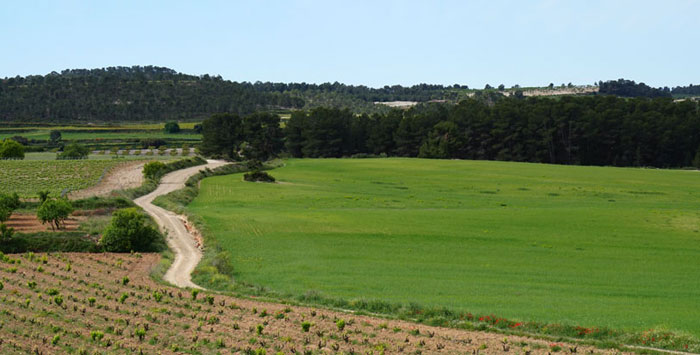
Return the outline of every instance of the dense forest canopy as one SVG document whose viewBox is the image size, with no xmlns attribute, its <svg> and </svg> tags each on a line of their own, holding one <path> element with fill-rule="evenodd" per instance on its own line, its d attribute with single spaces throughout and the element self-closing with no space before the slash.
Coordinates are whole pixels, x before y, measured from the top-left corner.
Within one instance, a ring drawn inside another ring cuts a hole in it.
<svg viewBox="0 0 700 355">
<path fill-rule="evenodd" d="M 295 157 L 332 157 L 380 155 L 452 159 L 480 159 L 562 164 L 671 167 L 700 166 L 700 112 L 695 101 L 674 102 L 668 98 L 647 99 L 643 98 L 628 99 L 598 95 L 557 99 L 543 98 L 504 98 L 491 105 L 475 99 L 462 100 L 458 105 L 426 104 L 406 110 L 395 109 L 385 114 L 357 115 L 346 109 L 328 108 L 317 108 L 307 111 L 295 111 L 284 128 L 284 136 L 267 135 L 267 139 L 279 142 L 268 145 L 279 147 L 274 153 L 282 152 L 281 142 L 285 141 L 287 153 Z M 261 141 L 261 131 L 241 128 L 246 119 L 216 116 L 204 122 L 203 148 L 207 153 L 232 156 L 232 152 L 249 145 L 248 141 Z M 220 132 L 229 132 L 235 139 L 222 141 Z"/>
<path fill-rule="evenodd" d="M 421 84 L 408 87 L 398 85 L 375 88 L 334 83 L 312 84 L 305 83 L 239 82 L 224 80 L 219 76 L 183 74 L 168 68 L 152 66 L 133 66 L 96 69 L 73 69 L 41 75 L 19 76 L 0 79 L 0 122 L 78 123 L 83 122 L 101 123 L 138 121 L 161 122 L 172 120 L 192 120 L 206 118 L 215 113 L 230 113 L 245 115 L 258 111 L 309 110 L 317 107 L 348 108 L 354 113 L 387 113 L 391 109 L 374 102 L 399 101 L 425 102 L 439 100 L 455 104 L 475 92 L 464 85 L 439 85 Z M 601 93 L 631 97 L 667 97 L 672 93 L 687 96 L 700 93 L 700 86 L 679 87 L 672 90 L 651 88 L 643 84 L 621 79 L 617 81 L 601 82 Z M 497 90 L 476 91 L 476 98 L 493 104 Z"/>
</svg>

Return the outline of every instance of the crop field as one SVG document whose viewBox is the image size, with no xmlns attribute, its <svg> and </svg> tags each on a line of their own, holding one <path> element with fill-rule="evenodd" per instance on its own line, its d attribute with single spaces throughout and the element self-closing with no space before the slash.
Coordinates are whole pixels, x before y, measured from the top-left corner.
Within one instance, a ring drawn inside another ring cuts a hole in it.
<svg viewBox="0 0 700 355">
<path fill-rule="evenodd" d="M 3 193 L 18 193 L 21 198 L 36 198 L 38 191 L 47 190 L 55 197 L 59 196 L 63 190 L 73 191 L 83 189 L 95 185 L 107 170 L 124 163 L 120 158 L 110 160 L 54 160 L 50 161 L 34 160 L 0 160 L 0 185 Z"/>
<path fill-rule="evenodd" d="M 187 140 L 197 141 L 201 140 L 201 135 L 192 133 L 180 133 L 174 134 L 166 133 L 161 130 L 126 131 L 120 131 L 86 130 L 84 131 L 66 131 L 62 132 L 62 139 L 71 141 L 78 140 L 82 141 L 89 140 L 103 140 L 126 139 L 142 139 L 151 138 Z M 4 131 L 0 133 L 0 140 L 18 135 L 29 139 L 42 140 L 48 140 L 50 136 L 50 130 L 42 130 L 33 130 L 21 132 Z"/>
<path fill-rule="evenodd" d="M 662 329 L 700 336 L 700 208 L 700 175 L 694 171 L 545 165 L 506 162 L 393 159 L 323 159 L 287 160 L 286 166 L 270 171 L 279 183 L 271 184 L 243 182 L 240 174 L 203 179 L 200 194 L 188 208 L 203 218 L 211 232 L 231 255 L 237 280 L 267 288 L 283 295 L 297 296 L 313 290 L 326 297 L 349 300 L 365 299 L 443 307 L 480 314 L 493 314 L 510 319 L 585 326 L 604 326 L 625 331 Z"/>
<path fill-rule="evenodd" d="M 446 353 L 499 352 L 505 348 L 519 354 L 527 348 L 534 354 L 545 354 L 554 349 L 569 349 L 568 345 L 511 336 L 439 328 L 323 310 L 254 301 L 205 292 L 196 293 L 156 283 L 149 276 L 149 271 L 158 264 L 159 256 L 155 254 L 95 254 L 57 253 L 48 255 L 27 253 L 20 255 L 0 255 L 0 354 L 90 353 L 143 354 L 172 353 L 213 354 L 244 353 L 248 354 L 337 353 L 434 353 L 439 351 Z M 593 348 L 578 346 L 580 352 L 598 351 Z"/>
</svg>

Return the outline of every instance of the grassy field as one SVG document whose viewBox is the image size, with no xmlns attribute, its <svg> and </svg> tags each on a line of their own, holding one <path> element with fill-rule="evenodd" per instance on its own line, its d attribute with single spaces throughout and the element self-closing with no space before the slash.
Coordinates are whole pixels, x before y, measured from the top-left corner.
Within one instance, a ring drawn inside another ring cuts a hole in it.
<svg viewBox="0 0 700 355">
<path fill-rule="evenodd" d="M 96 184 L 105 171 L 125 162 L 123 159 L 102 160 L 92 159 L 90 160 L 54 160 L 50 161 L 34 160 L 15 161 L 11 160 L 0 160 L 0 184 L 3 193 L 10 193 L 17 192 L 22 198 L 36 198 L 38 191 L 47 190 L 51 192 L 51 196 L 59 196 L 63 190 L 79 190 Z"/>
<path fill-rule="evenodd" d="M 202 216 L 221 244 L 231 253 L 237 279 L 296 296 L 312 290 L 326 296 L 350 299 L 363 298 L 437 306 L 528 321 L 557 322 L 586 326 L 607 326 L 624 330 L 665 329 L 700 335 L 700 215 L 698 199 L 700 195 L 700 173 L 692 171 L 561 166 L 500 162 L 403 159 L 288 160 L 285 167 L 271 171 L 280 184 L 244 183 L 240 174 L 204 179 L 199 197 L 190 205 L 192 212 Z"/>
</svg>

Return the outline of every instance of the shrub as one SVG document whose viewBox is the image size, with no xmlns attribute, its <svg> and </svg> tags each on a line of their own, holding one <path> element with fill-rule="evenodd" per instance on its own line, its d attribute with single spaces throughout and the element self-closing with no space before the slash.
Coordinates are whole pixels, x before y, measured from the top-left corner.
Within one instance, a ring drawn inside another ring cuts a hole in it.
<svg viewBox="0 0 700 355">
<path fill-rule="evenodd" d="M 213 305 L 214 301 L 214 297 L 209 295 L 207 295 L 206 298 L 206 300 L 209 305 Z"/>
<path fill-rule="evenodd" d="M 63 303 L 63 299 L 61 295 L 56 295 L 53 300 L 56 305 L 61 306 Z"/>
<path fill-rule="evenodd" d="M 245 181 L 254 182 L 275 182 L 275 178 L 270 175 L 266 172 L 262 171 L 255 171 L 248 173 L 244 174 L 244 179 Z"/>
<path fill-rule="evenodd" d="M 76 143 L 72 143 L 64 148 L 63 152 L 58 154 L 57 157 L 58 160 L 63 160 L 70 159 L 68 160 L 79 159 L 84 159 L 88 158 L 89 150 L 87 147 L 80 145 Z"/>
<path fill-rule="evenodd" d="M 126 276 L 125 275 L 122 279 L 121 283 L 125 286 L 128 285 L 129 281 L 130 281 L 128 277 Z"/>
<path fill-rule="evenodd" d="M 100 241 L 100 245 L 108 252 L 150 251 L 151 251 L 160 234 L 152 227 L 145 225 L 146 218 L 135 208 L 126 208 L 114 212 L 110 225 L 106 228 Z"/>
<path fill-rule="evenodd" d="M 165 132 L 168 133 L 179 133 L 180 131 L 180 127 L 178 123 L 173 121 L 169 122 L 167 122 L 164 127 Z"/>
<path fill-rule="evenodd" d="M 41 204 L 37 211 L 37 218 L 44 224 L 48 222 L 50 223 L 52 230 L 61 229 L 61 223 L 73 212 L 73 208 L 70 202 L 66 199 L 60 198 L 62 199 L 50 199 Z"/>
<path fill-rule="evenodd" d="M 50 193 L 50 191 L 46 190 L 42 190 L 37 193 L 41 204 L 43 204 L 48 198 Z"/>
<path fill-rule="evenodd" d="M 13 237 L 14 233 L 14 228 L 8 227 L 3 223 L 0 223 L 0 242 L 4 243 L 8 241 Z"/>
<path fill-rule="evenodd" d="M 199 290 L 195 289 L 194 288 L 191 292 L 192 300 L 196 300 L 198 293 L 199 295 Z"/>
<path fill-rule="evenodd" d="M 302 330 L 305 332 L 309 332 L 311 325 L 311 323 L 307 321 L 305 321 L 301 323 Z"/>
<path fill-rule="evenodd" d="M 53 345 L 57 345 L 58 341 L 60 340 L 60 336 L 59 335 L 55 335 L 51 341 L 52 346 Z"/>
<path fill-rule="evenodd" d="M 141 342 L 145 338 L 146 332 L 145 328 L 143 327 L 138 327 L 134 332 L 134 333 L 139 339 Z"/>
<path fill-rule="evenodd" d="M 340 320 L 336 321 L 336 325 L 339 331 L 343 331 L 346 325 L 346 322 L 342 319 L 338 319 Z"/>
<path fill-rule="evenodd" d="M 93 297 L 89 297 L 88 300 L 88 302 L 90 306 L 94 306 L 94 305 L 96 301 L 97 300 Z"/>
<path fill-rule="evenodd" d="M 166 168 L 165 164 L 159 161 L 154 161 L 148 163 L 144 165 L 143 170 L 143 174 L 144 178 L 153 180 L 157 180 L 161 172 Z"/>
<path fill-rule="evenodd" d="M 153 294 L 153 298 L 154 298 L 156 302 L 160 303 L 161 299 L 162 301 L 163 294 L 159 293 L 161 292 L 154 291 Z"/>
<path fill-rule="evenodd" d="M 24 146 L 17 142 L 11 139 L 5 139 L 0 146 L 0 159 L 24 159 L 25 155 L 25 150 Z"/>
<path fill-rule="evenodd" d="M 98 342 L 104 337 L 104 333 L 100 331 L 91 331 L 90 334 L 91 339 L 94 341 L 98 341 Z"/>
<path fill-rule="evenodd" d="M 123 293 L 120 297 L 119 302 L 123 304 L 124 304 L 125 300 L 128 298 L 128 294 L 127 293 Z"/>
</svg>

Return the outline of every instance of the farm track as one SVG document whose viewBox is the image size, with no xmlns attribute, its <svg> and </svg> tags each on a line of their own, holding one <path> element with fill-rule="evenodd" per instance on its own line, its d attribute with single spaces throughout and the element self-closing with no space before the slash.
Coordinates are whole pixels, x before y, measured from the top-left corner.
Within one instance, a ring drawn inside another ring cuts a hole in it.
<svg viewBox="0 0 700 355">
<path fill-rule="evenodd" d="M 170 268 L 164 276 L 164 280 L 178 287 L 201 288 L 191 281 L 191 274 L 201 258 L 202 254 L 195 242 L 195 238 L 187 230 L 181 217 L 172 212 L 151 204 L 156 197 L 167 194 L 173 191 L 183 188 L 188 178 L 206 168 L 212 169 L 227 164 L 222 161 L 209 160 L 207 164 L 188 168 L 175 171 L 164 176 L 156 190 L 133 201 L 141 207 L 154 218 L 163 233 L 167 233 L 167 241 L 169 246 L 175 254 L 175 258 Z"/>
</svg>

